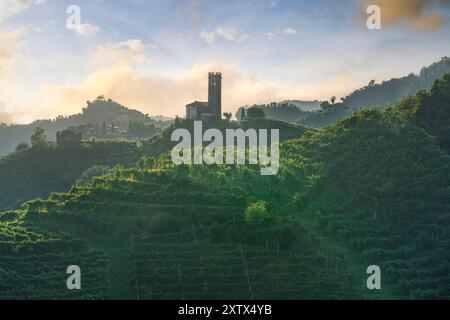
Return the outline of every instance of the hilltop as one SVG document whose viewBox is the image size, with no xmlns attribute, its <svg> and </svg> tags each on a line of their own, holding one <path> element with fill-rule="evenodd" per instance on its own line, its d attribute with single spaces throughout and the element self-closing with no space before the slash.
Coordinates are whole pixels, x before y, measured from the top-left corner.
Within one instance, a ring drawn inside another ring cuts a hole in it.
<svg viewBox="0 0 450 320">
<path fill-rule="evenodd" d="M 158 117 L 155 119 L 139 111 L 130 109 L 110 99 L 105 99 L 102 95 L 95 100 L 87 102 L 87 106 L 83 108 L 81 113 L 69 116 L 59 116 L 52 120 L 38 120 L 26 125 L 13 125 L 0 124 L 0 155 L 4 155 L 14 151 L 17 145 L 28 142 L 30 137 L 34 132 L 38 128 L 44 129 L 51 141 L 56 141 L 56 133 L 70 128 L 74 132 L 82 134 L 84 139 L 96 138 L 99 139 L 115 139 L 130 140 L 136 138 L 149 138 L 153 135 L 159 132 L 170 124 L 172 120 L 168 120 Z"/>
<path fill-rule="evenodd" d="M 219 121 L 203 122 L 203 131 L 213 128 L 220 130 L 224 135 L 226 129 L 253 129 L 257 130 L 262 129 L 266 129 L 270 131 L 272 129 L 280 129 L 280 141 L 284 141 L 290 139 L 297 138 L 306 133 L 309 129 L 278 120 L 268 119 L 245 119 L 247 120 L 235 121 Z M 177 118 L 174 123 L 161 133 L 144 142 L 143 146 L 146 155 L 148 155 L 156 157 L 172 149 L 178 142 L 172 142 L 171 139 L 172 132 L 178 129 L 188 129 L 192 134 L 194 126 L 193 122 L 188 120 Z"/>
</svg>

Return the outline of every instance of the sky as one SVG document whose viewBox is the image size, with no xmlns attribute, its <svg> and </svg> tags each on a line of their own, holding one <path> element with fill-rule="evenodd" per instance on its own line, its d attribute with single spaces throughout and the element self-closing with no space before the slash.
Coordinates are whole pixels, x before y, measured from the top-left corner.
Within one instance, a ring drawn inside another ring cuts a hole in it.
<svg viewBox="0 0 450 320">
<path fill-rule="evenodd" d="M 235 112 L 240 106 L 290 99 L 321 100 L 336 96 L 340 98 L 367 84 L 373 79 L 377 82 L 418 72 L 423 67 L 450 55 L 450 0 L 165 0 L 0 0 L 0 123 L 27 123 L 34 120 L 78 113 L 86 106 L 86 102 L 102 95 L 150 115 L 184 116 L 187 103 L 207 100 L 207 78 L 209 70 L 223 72 L 223 96 L 224 112 Z M 381 30 L 371 30 L 367 26 L 367 7 L 376 4 L 381 10 Z M 74 19 L 77 9 L 80 13 L 80 20 Z"/>
</svg>

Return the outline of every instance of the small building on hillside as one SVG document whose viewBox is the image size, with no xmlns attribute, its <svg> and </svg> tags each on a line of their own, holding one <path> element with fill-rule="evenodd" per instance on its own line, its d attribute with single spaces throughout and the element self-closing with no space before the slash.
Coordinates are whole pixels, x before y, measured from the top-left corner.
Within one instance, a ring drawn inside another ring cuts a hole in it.
<svg viewBox="0 0 450 320">
<path fill-rule="evenodd" d="M 186 118 L 192 120 L 204 120 L 203 118 L 206 113 L 207 115 L 208 109 L 208 103 L 206 102 L 200 102 L 196 101 L 186 106 Z"/>
</svg>

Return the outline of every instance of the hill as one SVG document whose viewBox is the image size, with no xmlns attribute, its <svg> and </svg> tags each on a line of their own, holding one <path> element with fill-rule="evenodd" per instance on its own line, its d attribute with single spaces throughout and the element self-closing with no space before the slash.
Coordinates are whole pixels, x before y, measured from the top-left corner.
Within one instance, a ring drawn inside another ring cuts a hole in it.
<svg viewBox="0 0 450 320">
<path fill-rule="evenodd" d="M 82 109 L 82 113 L 66 117 L 60 116 L 52 120 L 39 120 L 27 125 L 14 125 L 0 124 L 0 155 L 5 155 L 14 151 L 17 145 L 21 143 L 28 142 L 30 137 L 34 132 L 38 128 L 44 129 L 51 141 L 56 141 L 56 133 L 70 128 L 74 132 L 81 133 L 84 139 L 96 138 L 99 139 L 110 139 L 132 140 L 136 138 L 149 138 L 169 125 L 171 121 L 160 119 L 156 120 L 136 110 L 129 109 L 110 99 L 106 100 L 101 96 L 95 100 L 87 103 L 87 107 Z"/>
<path fill-rule="evenodd" d="M 260 176 L 258 166 L 173 166 L 165 153 L 159 159 L 143 157 L 135 168 L 116 168 L 111 174 L 96 178 L 86 186 L 74 186 L 69 193 L 54 193 L 47 200 L 38 199 L 25 203 L 20 210 L 0 215 L 0 227 L 11 246 L 19 246 L 23 238 L 32 243 L 54 238 L 70 242 L 77 239 L 89 245 L 90 250 L 104 256 L 107 263 L 108 287 L 99 291 L 114 298 L 133 299 L 180 299 L 223 298 L 256 299 L 274 298 L 287 299 L 351 299 L 446 299 L 450 298 L 450 193 L 450 156 L 432 134 L 434 124 L 444 128 L 449 125 L 450 118 L 436 120 L 432 115 L 445 115 L 448 110 L 447 98 L 450 91 L 450 80 L 446 77 L 438 81 L 428 93 L 419 93 L 413 101 L 424 103 L 410 105 L 407 100 L 386 111 L 364 110 L 326 129 L 306 132 L 302 137 L 285 141 L 282 146 L 280 173 L 276 176 Z M 44 255 L 36 248 L 32 247 L 14 259 L 9 258 L 0 266 L 13 278 L 23 261 Z M 366 289 L 367 269 L 371 265 L 379 265 L 382 271 L 382 291 L 370 291 Z M 30 296 L 31 289 L 16 286 L 9 290 L 19 296 Z M 59 268 L 44 265 L 54 274 L 60 274 Z M 15 227 L 20 227 L 17 237 L 11 237 Z M 178 120 L 174 125 L 185 126 L 190 124 Z M 85 287 L 91 291 L 97 284 Z"/>
<path fill-rule="evenodd" d="M 48 197 L 51 192 L 62 191 L 68 191 L 73 184 L 80 178 L 85 171 L 94 166 L 102 166 L 113 167 L 117 165 L 134 166 L 142 154 L 136 143 L 122 142 L 117 141 L 91 142 L 86 141 L 68 147 L 51 143 L 35 145 L 13 153 L 0 159 L 0 210 L 14 209 L 26 200 L 38 197 Z"/>
<path fill-rule="evenodd" d="M 393 105 L 397 104 L 404 98 L 415 95 L 422 90 L 426 91 L 430 89 L 434 81 L 441 79 L 446 73 L 450 73 L 450 58 L 444 57 L 440 61 L 422 69 L 419 75 L 411 74 L 405 77 L 397 79 L 396 78 L 377 84 L 374 80 L 368 85 L 353 92 L 346 97 L 342 98 L 341 103 L 337 103 L 307 102 L 289 101 L 281 103 L 273 103 L 266 105 L 255 105 L 263 110 L 268 118 L 276 119 L 303 126 L 317 128 L 323 128 L 334 124 L 338 121 L 351 116 L 353 112 L 366 108 L 371 108 L 384 110 Z"/>
<path fill-rule="evenodd" d="M 269 130 L 274 129 L 280 129 L 280 141 L 284 141 L 290 139 L 297 138 L 306 133 L 309 129 L 278 120 L 268 119 L 247 119 L 240 121 L 221 121 L 203 122 L 203 131 L 213 128 L 220 130 L 224 135 L 227 128 L 228 129 L 245 129 L 243 130 L 254 129 L 256 130 L 265 129 Z M 163 153 L 172 149 L 178 142 L 171 142 L 171 136 L 173 131 L 180 128 L 189 130 L 192 134 L 194 126 L 192 121 L 177 118 L 174 123 L 160 134 L 153 137 L 147 141 L 143 142 L 143 147 L 146 155 L 157 157 Z"/>
<path fill-rule="evenodd" d="M 385 109 L 391 105 L 398 102 L 404 98 L 417 94 L 420 90 L 429 90 L 435 81 L 442 78 L 445 74 L 450 73 L 450 58 L 444 56 L 440 61 L 422 69 L 418 75 L 413 74 L 400 78 L 396 78 L 377 84 L 373 81 L 367 86 L 353 92 L 343 99 L 344 104 L 353 108 L 360 109 L 369 107 Z"/>
<path fill-rule="evenodd" d="M 170 141 L 172 132 L 178 128 L 185 128 L 193 131 L 193 122 L 179 119 L 152 139 L 138 142 L 117 141 L 109 140 L 77 140 L 75 135 L 69 133 L 66 139 L 61 139 L 56 143 L 47 140 L 43 131 L 40 136 L 33 135 L 34 142 L 32 146 L 22 145 L 14 152 L 5 157 L 0 157 L 0 210 L 6 210 L 16 208 L 24 201 L 38 197 L 48 197 L 51 192 L 57 192 L 68 191 L 75 182 L 81 178 L 83 183 L 90 180 L 90 176 L 103 172 L 107 172 L 118 164 L 127 167 L 133 167 L 142 156 L 151 156 L 158 157 L 162 154 L 171 150 L 177 143 Z M 217 128 L 224 131 L 228 128 L 280 129 L 280 140 L 284 140 L 298 137 L 304 134 L 306 130 L 300 127 L 277 121 L 260 119 L 251 121 L 235 122 L 227 122 L 223 121 L 204 123 L 204 130 L 211 128 Z"/>
</svg>

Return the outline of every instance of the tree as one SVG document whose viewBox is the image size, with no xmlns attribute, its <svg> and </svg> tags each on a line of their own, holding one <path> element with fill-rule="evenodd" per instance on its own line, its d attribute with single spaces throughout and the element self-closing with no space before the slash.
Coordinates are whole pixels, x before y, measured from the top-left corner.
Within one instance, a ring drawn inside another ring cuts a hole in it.
<svg viewBox="0 0 450 320">
<path fill-rule="evenodd" d="M 246 115 L 246 111 L 245 107 L 240 107 L 236 113 L 236 118 L 241 121 L 244 120 Z"/>
<path fill-rule="evenodd" d="M 21 152 L 29 148 L 29 145 L 26 143 L 21 143 L 16 147 L 15 152 Z"/>
<path fill-rule="evenodd" d="M 251 225 L 257 225 L 265 222 L 268 218 L 268 211 L 266 202 L 262 201 L 257 201 L 259 202 L 250 203 L 244 213 L 244 218 L 247 223 Z"/>
<path fill-rule="evenodd" d="M 31 141 L 32 147 L 37 147 L 46 145 L 48 143 L 48 139 L 45 133 L 45 130 L 38 127 L 39 128 L 36 128 L 34 133 L 31 137 Z"/>
<path fill-rule="evenodd" d="M 323 111 L 328 110 L 326 109 L 330 108 L 331 105 L 330 104 L 328 101 L 325 101 L 321 103 L 320 106 Z"/>
<path fill-rule="evenodd" d="M 71 146 L 77 146 L 81 144 L 82 137 L 82 133 L 76 133 L 73 131 L 68 129 L 61 132 L 57 132 L 57 145 L 58 147 Z"/>
<path fill-rule="evenodd" d="M 266 116 L 264 110 L 261 108 L 255 106 L 250 108 L 247 111 L 247 118 L 252 119 L 264 119 Z"/>
<path fill-rule="evenodd" d="M 222 114 L 224 115 L 226 121 L 230 121 L 232 117 L 232 113 L 226 113 Z"/>
<path fill-rule="evenodd" d="M 333 97 L 330 98 L 330 101 L 332 105 L 334 105 L 337 99 L 334 95 Z"/>
</svg>

